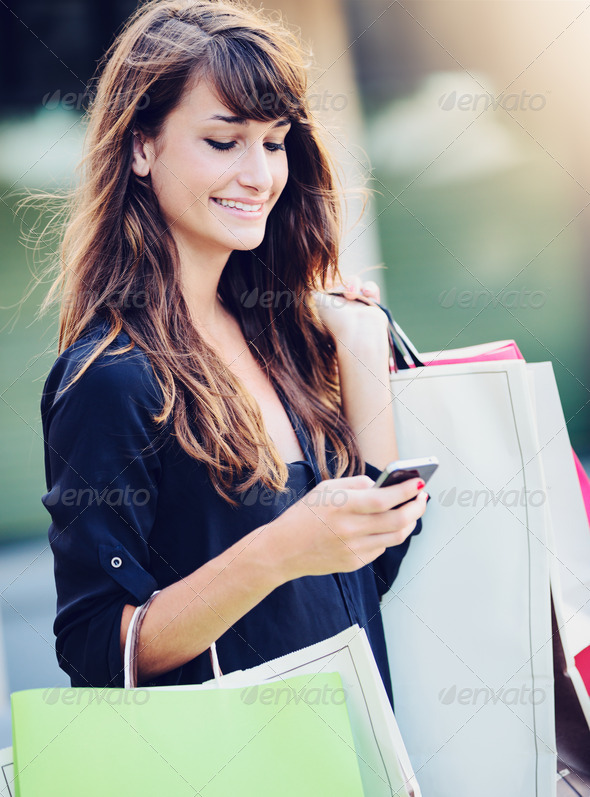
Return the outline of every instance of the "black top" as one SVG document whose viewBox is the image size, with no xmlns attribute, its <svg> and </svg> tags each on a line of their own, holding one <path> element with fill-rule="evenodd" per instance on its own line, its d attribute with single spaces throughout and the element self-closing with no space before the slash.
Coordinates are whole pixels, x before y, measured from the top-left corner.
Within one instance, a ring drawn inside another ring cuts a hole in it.
<svg viewBox="0 0 590 797">
<path fill-rule="evenodd" d="M 268 523 L 322 480 L 307 431 L 279 392 L 307 459 L 289 464 L 288 491 L 281 495 L 261 485 L 243 494 L 239 509 L 232 507 L 215 492 L 205 467 L 187 455 L 170 432 L 171 425 L 158 429 L 152 417 L 161 407 L 161 395 L 148 356 L 138 348 L 114 356 L 108 352 L 130 342 L 123 332 L 62 397 L 55 395 L 68 381 L 106 330 L 105 322 L 98 322 L 58 357 L 47 378 L 41 403 L 44 436 L 47 491 L 41 498 L 52 519 L 48 534 L 54 556 L 57 593 L 56 648 L 59 665 L 70 675 L 72 686 L 123 686 L 123 667 L 120 652 L 120 623 L 124 604 L 142 604 L 154 590 L 163 588 L 191 573 L 256 528 Z M 216 645 L 222 672 L 248 668 L 332 636 L 355 623 L 365 628 L 391 701 L 391 687 L 379 602 L 394 580 L 410 540 L 389 549 L 373 563 L 351 573 L 301 577 L 278 587 L 220 637 Z M 209 653 L 205 652 L 181 667 L 153 679 L 148 685 L 200 683 L 213 677 Z M 367 463 L 366 473 L 375 480 L 380 470 Z M 414 535 L 422 528 L 419 520 Z"/>
</svg>

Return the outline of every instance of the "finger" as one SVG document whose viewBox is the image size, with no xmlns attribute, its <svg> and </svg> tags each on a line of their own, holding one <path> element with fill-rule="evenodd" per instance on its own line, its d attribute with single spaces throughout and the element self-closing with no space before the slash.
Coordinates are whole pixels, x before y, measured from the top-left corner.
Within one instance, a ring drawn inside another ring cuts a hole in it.
<svg viewBox="0 0 590 797">
<path fill-rule="evenodd" d="M 373 298 L 378 302 L 380 302 L 380 289 L 378 285 L 373 281 L 366 281 L 362 286 L 361 290 L 364 295 Z"/>
<path fill-rule="evenodd" d="M 374 480 L 365 474 L 356 476 L 325 480 L 321 482 L 312 490 L 307 493 L 300 500 L 310 506 L 315 506 L 319 500 L 325 506 L 330 506 L 340 509 L 345 506 L 349 507 L 350 511 L 354 511 L 356 492 L 365 491 L 374 485 Z"/>
<path fill-rule="evenodd" d="M 353 298 L 360 293 L 362 283 L 360 277 L 356 275 L 351 276 L 347 277 L 344 283 L 344 294 L 346 298 Z"/>
<path fill-rule="evenodd" d="M 368 474 L 353 476 L 343 477 L 325 480 L 319 484 L 328 484 L 332 489 L 344 489 L 365 490 L 369 488 L 372 488 L 375 482 Z"/>
<path fill-rule="evenodd" d="M 383 495 L 384 501 L 393 501 L 389 505 L 390 508 L 394 507 L 401 503 L 412 500 L 424 489 L 425 485 L 424 481 L 420 478 L 414 478 L 401 483 L 397 485 L 393 485 L 383 488 L 378 488 Z"/>
<path fill-rule="evenodd" d="M 366 474 L 349 477 L 344 477 L 324 480 L 304 496 L 301 500 L 311 503 L 316 500 L 315 496 L 320 492 L 330 495 L 330 502 L 340 507 L 347 503 L 353 498 L 357 491 L 366 491 L 374 485 L 374 480 Z"/>
<path fill-rule="evenodd" d="M 372 515 L 373 519 L 377 518 L 377 522 L 384 525 L 382 531 L 396 531 L 410 524 L 415 524 L 419 518 L 423 515 L 426 503 L 425 499 L 418 498 L 395 508 L 393 508 L 385 512 L 380 516 Z"/>
<path fill-rule="evenodd" d="M 374 561 L 380 555 L 388 548 L 400 545 L 410 536 L 416 525 L 414 521 L 398 531 L 390 532 L 385 532 L 366 535 L 363 540 L 358 543 L 356 551 L 359 557 L 368 562 Z"/>
<path fill-rule="evenodd" d="M 378 514 L 365 515 L 357 518 L 357 526 L 360 534 L 369 536 L 378 535 L 400 535 L 396 545 L 403 541 L 409 532 L 414 529 L 418 520 L 424 513 L 426 501 L 419 495 L 419 499 L 411 501 L 407 504 L 396 509 L 391 509 Z"/>
<path fill-rule="evenodd" d="M 411 534 L 414 530 L 417 522 L 411 522 L 398 531 L 381 533 L 368 535 L 367 540 L 372 542 L 376 545 L 381 545 L 387 548 L 394 547 L 403 543 Z"/>
<path fill-rule="evenodd" d="M 419 478 L 414 478 L 400 484 L 377 488 L 373 487 L 367 491 L 366 495 L 359 495 L 355 503 L 355 510 L 365 514 L 370 514 L 388 511 L 398 505 L 415 498 L 424 487 L 424 481 Z"/>
</svg>

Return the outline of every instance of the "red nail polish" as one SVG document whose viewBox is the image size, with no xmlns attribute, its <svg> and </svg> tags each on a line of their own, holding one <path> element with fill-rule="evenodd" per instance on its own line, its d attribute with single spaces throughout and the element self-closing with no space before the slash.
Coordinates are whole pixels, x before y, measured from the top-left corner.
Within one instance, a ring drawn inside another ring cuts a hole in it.
<svg viewBox="0 0 590 797">
<path fill-rule="evenodd" d="M 420 480 L 417 485 L 417 489 L 420 490 L 422 490 L 425 486 L 425 482 L 422 480 Z"/>
</svg>

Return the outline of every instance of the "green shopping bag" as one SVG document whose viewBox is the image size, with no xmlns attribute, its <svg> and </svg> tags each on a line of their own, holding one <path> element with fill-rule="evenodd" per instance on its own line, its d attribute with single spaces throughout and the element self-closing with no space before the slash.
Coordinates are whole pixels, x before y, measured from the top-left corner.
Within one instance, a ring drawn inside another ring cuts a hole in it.
<svg viewBox="0 0 590 797">
<path fill-rule="evenodd" d="M 164 793 L 179 797 L 280 796 L 364 797 L 341 678 L 337 672 L 298 676 L 256 687 L 171 690 L 160 688 L 127 690 L 79 688 L 25 690 L 12 694 L 13 739 L 17 797 L 35 797 L 49 793 L 67 797 L 102 797 L 106 794 L 130 797 L 161 797 Z"/>
</svg>

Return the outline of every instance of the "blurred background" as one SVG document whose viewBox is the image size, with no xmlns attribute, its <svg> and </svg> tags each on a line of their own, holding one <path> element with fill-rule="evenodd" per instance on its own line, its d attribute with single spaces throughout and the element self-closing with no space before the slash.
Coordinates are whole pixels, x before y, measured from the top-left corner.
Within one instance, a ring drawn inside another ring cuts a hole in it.
<svg viewBox="0 0 590 797">
<path fill-rule="evenodd" d="M 351 200 L 342 270 L 381 282 L 384 301 L 421 351 L 451 348 L 494 340 L 515 339 L 527 360 L 553 362 L 573 445 L 586 463 L 590 457 L 589 343 L 587 306 L 590 289 L 590 192 L 590 109 L 588 104 L 590 16 L 586 3 L 563 0 L 449 0 L 391 2 L 384 0 L 274 0 L 263 5 L 281 12 L 312 46 L 316 64 L 310 87 L 310 102 L 349 187 L 363 183 L 374 192 L 364 217 L 356 221 L 361 203 Z M 57 354 L 55 317 L 34 318 L 47 286 L 40 286 L 19 306 L 30 282 L 35 260 L 20 239 L 30 231 L 34 216 L 18 214 L 14 205 L 27 188 L 58 189 L 72 184 L 84 134 L 83 112 L 89 97 L 87 86 L 99 59 L 136 3 L 132 0 L 53 0 L 5 0 L 0 6 L 0 265 L 1 281 L 0 490 L 0 641 L 0 697 L 15 689 L 67 684 L 56 665 L 51 627 L 55 606 L 51 556 L 46 544 L 49 517 L 39 500 L 45 489 L 39 404 L 44 380 Z M 0 745 L 9 744 L 8 720 L 0 722 Z"/>
</svg>

